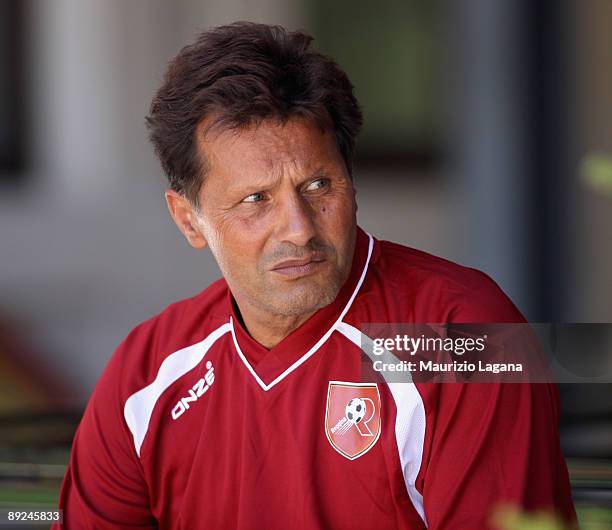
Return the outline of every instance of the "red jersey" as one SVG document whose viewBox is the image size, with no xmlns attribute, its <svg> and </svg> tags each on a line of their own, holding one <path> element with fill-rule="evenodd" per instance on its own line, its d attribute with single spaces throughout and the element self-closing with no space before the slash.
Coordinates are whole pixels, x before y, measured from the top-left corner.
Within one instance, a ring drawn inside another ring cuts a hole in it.
<svg viewBox="0 0 612 530">
<path fill-rule="evenodd" d="M 499 502 L 512 502 L 526 509 L 555 509 L 568 521 L 575 520 L 567 470 L 560 450 L 557 429 L 559 407 L 556 386 L 545 384 L 449 384 L 362 382 L 362 356 L 358 336 L 362 322 L 524 322 L 523 317 L 492 280 L 482 273 L 401 245 L 374 239 L 359 228 L 351 273 L 334 302 L 321 309 L 270 351 L 252 339 L 242 326 L 226 281 L 220 280 L 195 297 L 176 303 L 132 331 L 116 350 L 94 391 L 76 434 L 59 501 L 64 513 L 64 529 L 162 528 L 167 529 L 348 529 L 486 529 L 491 508 Z"/>
</svg>

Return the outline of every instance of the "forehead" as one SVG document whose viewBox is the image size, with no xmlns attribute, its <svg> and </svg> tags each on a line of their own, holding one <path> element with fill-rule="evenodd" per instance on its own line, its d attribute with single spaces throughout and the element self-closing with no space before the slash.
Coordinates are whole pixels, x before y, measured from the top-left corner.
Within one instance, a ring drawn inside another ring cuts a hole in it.
<svg viewBox="0 0 612 530">
<path fill-rule="evenodd" d="M 207 174 L 218 174 L 230 176 L 251 174 L 252 177 L 266 173 L 280 171 L 285 172 L 292 169 L 299 171 L 307 171 L 315 166 L 344 164 L 337 147 L 334 136 L 329 130 L 323 130 L 311 120 L 303 118 L 291 118 L 287 122 L 265 121 L 244 129 L 214 129 L 207 131 L 206 121 L 199 128 L 201 132 L 198 136 L 198 147 L 206 162 Z"/>
</svg>

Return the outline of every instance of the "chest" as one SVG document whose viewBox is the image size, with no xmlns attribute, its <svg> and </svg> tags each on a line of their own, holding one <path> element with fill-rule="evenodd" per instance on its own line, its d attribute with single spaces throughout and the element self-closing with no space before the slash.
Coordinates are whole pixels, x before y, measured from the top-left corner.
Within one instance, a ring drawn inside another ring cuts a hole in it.
<svg viewBox="0 0 612 530">
<path fill-rule="evenodd" d="M 349 344 L 331 341 L 311 359 L 269 389 L 263 390 L 232 349 L 226 345 L 211 351 L 199 366 L 170 388 L 157 404 L 143 449 L 143 463 L 155 512 L 168 528 L 371 528 L 420 528 L 420 521 L 409 498 L 396 438 L 396 404 L 390 390 L 380 381 L 363 382 L 363 356 Z"/>
</svg>

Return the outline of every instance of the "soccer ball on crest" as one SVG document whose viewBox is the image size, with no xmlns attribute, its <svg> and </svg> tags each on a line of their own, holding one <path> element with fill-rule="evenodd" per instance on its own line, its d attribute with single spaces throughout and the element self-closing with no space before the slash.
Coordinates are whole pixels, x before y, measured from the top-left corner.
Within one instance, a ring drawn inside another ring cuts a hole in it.
<svg viewBox="0 0 612 530">
<path fill-rule="evenodd" d="M 356 424 L 363 420 L 365 415 L 365 411 L 366 405 L 364 399 L 360 398 L 353 398 L 347 403 L 345 410 L 345 416 L 351 423 Z"/>
</svg>

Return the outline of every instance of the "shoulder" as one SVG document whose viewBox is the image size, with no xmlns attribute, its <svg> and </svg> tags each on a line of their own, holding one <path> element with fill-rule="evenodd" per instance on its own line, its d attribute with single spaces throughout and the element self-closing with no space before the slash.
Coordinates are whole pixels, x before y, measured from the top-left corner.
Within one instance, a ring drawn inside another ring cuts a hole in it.
<svg viewBox="0 0 612 530">
<path fill-rule="evenodd" d="M 119 345 L 112 355 L 96 388 L 106 385 L 112 385 L 123 400 L 137 390 L 151 383 L 155 378 L 161 364 L 167 356 L 176 351 L 201 341 L 228 321 L 228 289 L 225 280 L 220 279 L 195 296 L 172 303 L 158 314 L 141 323 L 132 330 Z"/>
<path fill-rule="evenodd" d="M 378 250 L 373 257 L 372 270 L 377 282 L 382 290 L 397 299 L 410 300 L 416 309 L 415 319 L 424 321 L 467 322 L 523 322 L 524 318 L 509 298 L 492 278 L 480 270 L 462 265 L 441 257 L 413 248 L 388 241 L 377 241 Z"/>
<path fill-rule="evenodd" d="M 151 340 L 152 336 L 156 336 L 157 340 L 163 345 L 183 347 L 181 343 L 192 338 L 198 338 L 211 325 L 222 320 L 227 321 L 228 315 L 227 297 L 228 289 L 224 279 L 219 279 L 197 295 L 172 303 L 159 313 L 135 327 L 126 338 L 124 343 L 138 344 L 143 340 Z"/>
</svg>

